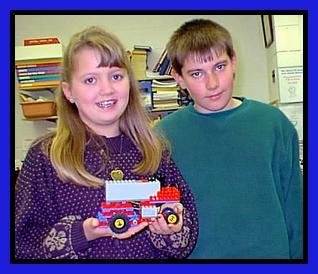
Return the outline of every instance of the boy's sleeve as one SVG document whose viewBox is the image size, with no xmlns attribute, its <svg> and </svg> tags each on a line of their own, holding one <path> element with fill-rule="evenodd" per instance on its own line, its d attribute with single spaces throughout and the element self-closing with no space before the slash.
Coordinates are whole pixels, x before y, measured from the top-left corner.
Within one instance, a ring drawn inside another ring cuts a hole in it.
<svg viewBox="0 0 318 274">
<path fill-rule="evenodd" d="M 296 130 L 294 130 L 294 134 L 287 145 L 287 147 L 285 159 L 281 168 L 282 180 L 284 188 L 285 206 L 285 216 L 287 225 L 290 247 L 290 257 L 293 259 L 299 259 L 303 258 L 303 188 L 302 175 L 300 171 L 299 158 L 299 147 L 298 138 Z"/>
</svg>

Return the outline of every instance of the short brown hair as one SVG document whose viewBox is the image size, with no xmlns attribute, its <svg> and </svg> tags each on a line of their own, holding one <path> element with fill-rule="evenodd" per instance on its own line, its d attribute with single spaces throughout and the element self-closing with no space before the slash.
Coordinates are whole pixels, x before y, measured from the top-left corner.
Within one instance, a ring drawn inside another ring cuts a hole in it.
<svg viewBox="0 0 318 274">
<path fill-rule="evenodd" d="M 205 19 L 194 19 L 183 24 L 174 32 L 169 41 L 166 48 L 167 48 L 168 56 L 172 64 L 173 69 L 181 76 L 181 70 L 186 58 L 191 55 L 198 60 L 204 60 L 213 59 L 212 53 L 219 55 L 226 52 L 231 59 L 235 54 L 233 47 L 231 35 L 227 29 L 213 21 Z"/>
</svg>

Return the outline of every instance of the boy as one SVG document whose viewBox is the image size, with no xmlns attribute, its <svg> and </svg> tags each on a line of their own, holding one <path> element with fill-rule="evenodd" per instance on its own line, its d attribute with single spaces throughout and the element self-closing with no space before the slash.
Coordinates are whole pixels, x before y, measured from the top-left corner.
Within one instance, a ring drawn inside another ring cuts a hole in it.
<svg viewBox="0 0 318 274">
<path fill-rule="evenodd" d="M 220 25 L 210 20 L 196 19 L 185 23 L 174 32 L 167 45 L 168 54 L 174 70 L 173 76 L 182 88 L 188 90 L 194 103 L 166 117 L 158 126 L 171 142 L 173 157 L 183 176 L 190 186 L 194 194 L 199 216 L 199 240 L 190 258 L 207 259 L 224 258 L 228 259 L 243 258 L 273 259 L 302 258 L 302 191 L 301 176 L 298 159 L 298 136 L 292 124 L 277 108 L 245 98 L 232 97 L 236 66 L 236 57 L 230 33 Z"/>
</svg>

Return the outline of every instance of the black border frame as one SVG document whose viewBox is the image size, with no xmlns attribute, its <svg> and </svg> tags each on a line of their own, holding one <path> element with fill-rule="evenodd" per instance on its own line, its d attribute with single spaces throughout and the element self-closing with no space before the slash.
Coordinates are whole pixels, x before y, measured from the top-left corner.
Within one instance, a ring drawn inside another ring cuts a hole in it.
<svg viewBox="0 0 318 274">
<path fill-rule="evenodd" d="M 225 15 L 258 15 L 265 16 L 270 13 L 277 15 L 303 15 L 303 32 L 304 46 L 303 51 L 304 83 L 304 91 L 308 90 L 308 19 L 308 10 L 216 10 L 116 10 L 20 10 L 10 10 L 10 107 L 10 135 L 15 135 L 15 76 L 14 48 L 15 42 L 15 15 L 163 15 Z M 163 260 L 125 260 L 121 259 L 117 260 L 79 259 L 80 260 L 64 259 L 55 260 L 47 259 L 15 259 L 15 239 L 14 230 L 15 222 L 14 218 L 10 218 L 10 264 L 106 264 L 165 264 L 308 264 L 308 146 L 308 109 L 308 93 L 304 92 L 303 104 L 304 106 L 304 130 L 303 153 L 304 162 L 303 173 L 304 178 L 303 193 L 304 200 L 303 205 L 303 259 L 191 259 L 179 260 L 175 259 Z M 10 216 L 15 216 L 15 198 L 14 194 L 15 190 L 15 161 L 13 156 L 10 161 Z M 15 152 L 15 143 L 11 141 L 10 148 L 12 156 Z"/>
</svg>

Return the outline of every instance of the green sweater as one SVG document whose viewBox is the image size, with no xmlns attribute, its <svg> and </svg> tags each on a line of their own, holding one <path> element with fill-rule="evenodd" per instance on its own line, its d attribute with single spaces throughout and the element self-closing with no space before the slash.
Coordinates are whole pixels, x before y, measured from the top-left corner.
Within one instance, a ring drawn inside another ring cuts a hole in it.
<svg viewBox="0 0 318 274">
<path fill-rule="evenodd" d="M 231 258 L 302 258 L 302 178 L 299 165 L 298 136 L 293 125 L 280 110 L 269 105 L 244 98 L 240 98 L 243 102 L 239 107 L 221 112 L 206 114 L 198 113 L 191 104 L 181 110 L 169 115 L 159 123 L 158 129 L 164 133 L 172 144 L 172 155 L 183 176 L 190 186 L 194 194 L 199 216 L 199 237 L 198 242 L 190 257 L 200 259 Z"/>
</svg>

